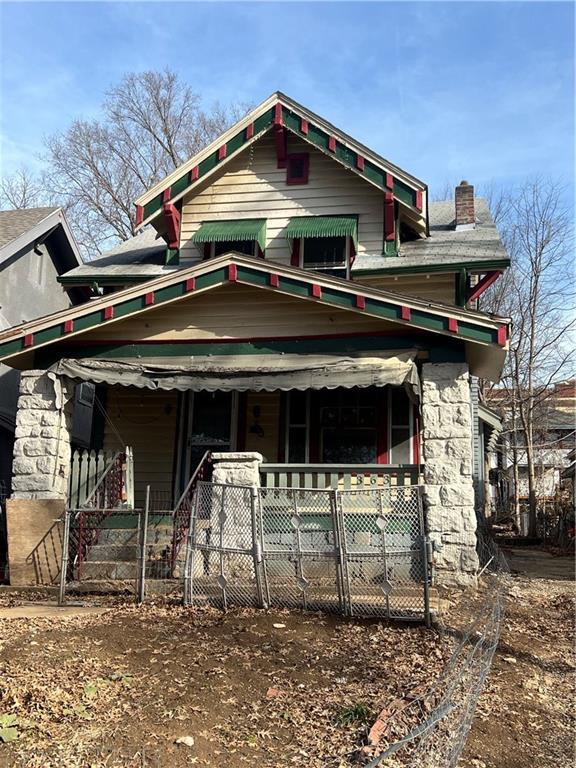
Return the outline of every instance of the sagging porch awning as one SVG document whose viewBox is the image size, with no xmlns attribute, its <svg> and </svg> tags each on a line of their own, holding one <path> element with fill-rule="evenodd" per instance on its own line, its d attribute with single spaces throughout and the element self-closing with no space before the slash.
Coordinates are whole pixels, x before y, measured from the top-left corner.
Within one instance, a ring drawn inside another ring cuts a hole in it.
<svg viewBox="0 0 576 768">
<path fill-rule="evenodd" d="M 356 216 L 306 216 L 304 217 L 297 217 L 290 219 L 286 231 L 286 238 L 290 240 L 300 238 L 338 237 L 349 236 L 352 238 L 355 247 L 357 247 L 357 228 L 358 224 Z"/>
<path fill-rule="evenodd" d="M 101 384 L 132 386 L 156 390 L 203 391 L 276 391 L 346 388 L 393 385 L 398 386 L 404 385 L 412 397 L 419 396 L 420 384 L 415 361 L 417 350 L 357 352 L 350 355 L 323 355 L 309 354 L 203 356 L 144 359 L 136 360 L 62 359 L 50 369 L 54 373 L 78 380 Z"/>
<path fill-rule="evenodd" d="M 235 220 L 215 221 L 204 222 L 191 238 L 192 242 L 197 243 L 226 242 L 250 240 L 256 240 L 263 252 L 266 246 L 266 219 L 239 219 Z"/>
</svg>

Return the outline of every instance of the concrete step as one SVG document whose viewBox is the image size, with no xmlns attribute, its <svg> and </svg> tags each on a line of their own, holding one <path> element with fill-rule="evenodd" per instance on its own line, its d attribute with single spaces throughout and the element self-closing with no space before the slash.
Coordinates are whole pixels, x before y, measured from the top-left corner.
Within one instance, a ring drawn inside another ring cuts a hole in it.
<svg viewBox="0 0 576 768">
<path fill-rule="evenodd" d="M 90 546 L 86 559 L 88 561 L 115 561 L 120 562 L 124 561 L 129 562 L 137 560 L 139 548 L 136 543 L 128 544 L 115 544 L 100 543 Z M 147 542 L 146 551 L 147 558 L 156 560 L 163 556 L 169 556 L 171 549 L 171 541 L 168 543 L 163 542 L 159 543 Z"/>
<path fill-rule="evenodd" d="M 139 533 L 137 528 L 119 528 L 103 528 L 98 533 L 98 544 L 115 545 L 137 545 L 139 541 Z M 157 525 L 148 527 L 147 536 L 147 544 L 171 544 L 173 535 L 173 529 L 171 525 Z"/>
<path fill-rule="evenodd" d="M 138 561 L 87 560 L 81 564 L 79 581 L 116 580 L 136 580 L 138 573 Z M 171 565 L 170 560 L 158 559 L 160 560 L 148 559 L 146 563 L 146 579 L 164 579 L 170 577 Z M 184 560 L 179 558 L 174 565 L 176 573 L 183 572 Z"/>
</svg>

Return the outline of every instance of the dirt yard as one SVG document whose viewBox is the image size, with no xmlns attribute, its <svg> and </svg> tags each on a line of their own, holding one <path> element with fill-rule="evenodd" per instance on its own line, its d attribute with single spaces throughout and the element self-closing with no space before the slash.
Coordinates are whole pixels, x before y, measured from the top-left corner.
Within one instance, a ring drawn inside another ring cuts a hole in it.
<svg viewBox="0 0 576 768">
<path fill-rule="evenodd" d="M 407 696 L 441 671 L 448 652 L 434 632 L 421 626 L 351 621 L 311 614 L 238 610 L 225 614 L 157 604 L 140 607 L 112 606 L 101 612 L 52 610 L 37 594 L 32 608 L 24 604 L 32 596 L 0 592 L 0 766 L 42 767 L 107 766 L 208 766 L 221 768 L 302 766 L 336 768 L 361 765 L 361 749 L 377 714 L 393 700 Z M 502 642 L 476 715 L 461 766 L 468 768 L 561 768 L 572 764 L 573 634 L 572 559 L 518 550 L 510 556 L 512 568 L 521 572 L 513 580 Z M 191 736 L 190 746 L 176 741 Z"/>
</svg>

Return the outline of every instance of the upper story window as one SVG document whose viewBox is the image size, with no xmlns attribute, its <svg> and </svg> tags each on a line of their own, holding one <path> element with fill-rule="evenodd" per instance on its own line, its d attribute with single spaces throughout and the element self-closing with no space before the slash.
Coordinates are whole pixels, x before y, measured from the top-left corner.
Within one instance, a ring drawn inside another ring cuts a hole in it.
<svg viewBox="0 0 576 768">
<path fill-rule="evenodd" d="M 350 267 L 356 253 L 357 237 L 357 216 L 317 216 L 315 217 L 300 217 L 291 219 L 286 230 L 286 236 L 292 245 L 291 265 L 326 272 L 343 277 L 349 277 Z"/>
<path fill-rule="evenodd" d="M 287 171 L 286 182 L 289 185 L 304 185 L 308 183 L 309 173 L 309 155 L 306 153 L 295 153 L 287 155 L 286 164 Z"/>
<path fill-rule="evenodd" d="M 235 251 L 250 256 L 263 256 L 266 243 L 266 219 L 236 219 L 234 220 L 219 220 L 203 222 L 193 235 L 191 241 L 204 249 L 204 258 L 215 257 L 231 251 Z"/>
</svg>

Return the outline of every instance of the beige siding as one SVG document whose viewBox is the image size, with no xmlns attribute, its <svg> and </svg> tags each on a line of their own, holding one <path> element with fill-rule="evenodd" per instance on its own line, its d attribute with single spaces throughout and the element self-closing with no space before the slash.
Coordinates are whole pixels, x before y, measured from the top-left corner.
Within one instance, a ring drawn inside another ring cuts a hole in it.
<svg viewBox="0 0 576 768">
<path fill-rule="evenodd" d="M 275 463 L 278 459 L 279 426 L 280 412 L 280 401 L 281 397 L 279 391 L 270 393 L 247 393 L 246 434 L 245 446 L 247 451 L 259 451 L 268 463 Z M 250 427 L 257 422 L 263 430 L 262 436 L 250 431 Z M 256 418 L 253 413 L 255 405 L 260 407 L 260 417 Z"/>
<path fill-rule="evenodd" d="M 262 289 L 239 285 L 227 285 L 186 299 L 96 329 L 86 334 L 84 338 L 142 340 L 146 339 L 163 340 L 212 340 L 242 338 L 302 336 L 362 332 L 397 329 L 397 325 L 385 321 L 363 316 L 355 312 L 330 308 L 307 300 L 301 300 Z"/>
<path fill-rule="evenodd" d="M 144 505 L 146 485 L 150 484 L 152 492 L 156 492 L 167 496 L 171 494 L 177 411 L 177 392 L 154 392 L 136 388 L 110 387 L 107 392 L 106 409 L 108 418 L 105 425 L 104 448 L 117 449 L 127 445 L 132 447 L 134 452 L 135 484 L 136 506 Z"/>
<path fill-rule="evenodd" d="M 185 198 L 182 213 L 181 261 L 185 264 L 200 260 L 204 252 L 189 241 L 191 237 L 204 220 L 244 218 L 267 218 L 266 258 L 285 263 L 290 261 L 289 244 L 283 235 L 290 217 L 305 215 L 355 214 L 359 216 L 358 235 L 360 252 L 381 254 L 383 239 L 383 194 L 368 183 L 309 145 L 290 135 L 288 141 L 288 152 L 310 152 L 309 184 L 290 186 L 286 184 L 286 170 L 277 168 L 276 153 L 273 136 L 269 134 L 225 166 L 225 172 L 200 191 L 195 191 Z"/>
<path fill-rule="evenodd" d="M 363 276 L 355 277 L 354 281 L 379 289 L 392 292 L 438 302 L 455 304 L 455 274 L 433 274 L 427 275 L 423 274 L 402 276 Z"/>
</svg>

